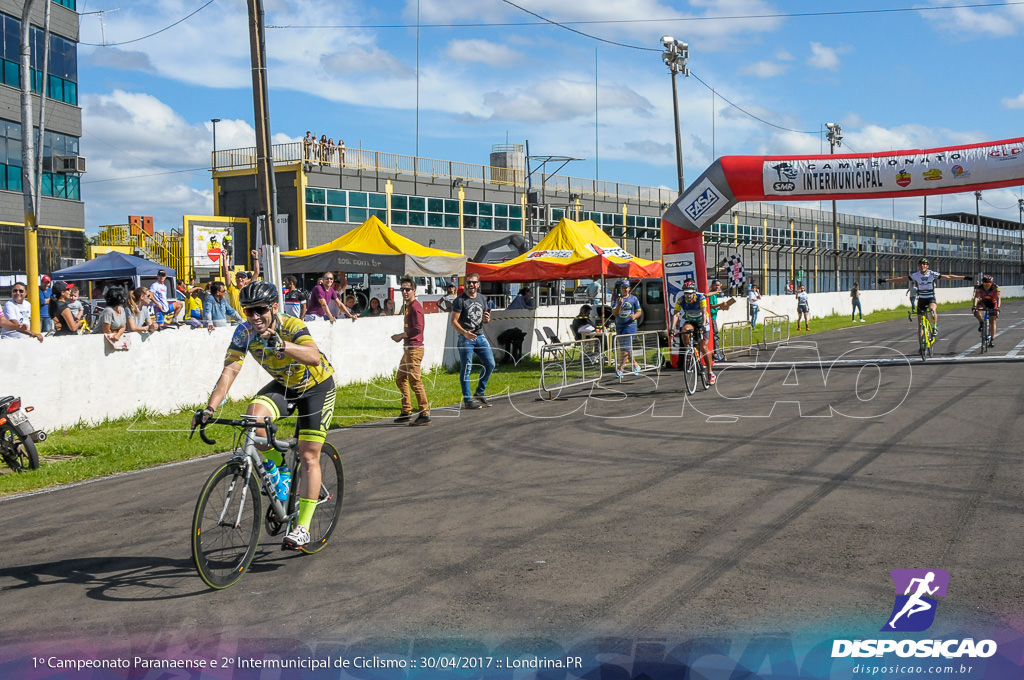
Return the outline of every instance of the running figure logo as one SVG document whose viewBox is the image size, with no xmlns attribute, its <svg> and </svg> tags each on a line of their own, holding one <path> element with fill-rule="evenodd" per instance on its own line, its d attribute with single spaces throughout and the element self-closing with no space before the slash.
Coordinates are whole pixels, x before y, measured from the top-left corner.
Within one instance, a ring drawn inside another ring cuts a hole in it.
<svg viewBox="0 0 1024 680">
<path fill-rule="evenodd" d="M 949 581 L 949 574 L 941 569 L 895 569 L 890 572 L 893 579 L 896 592 L 895 602 L 888 623 L 880 630 L 885 631 L 918 632 L 928 629 L 934 621 L 937 605 L 937 597 L 945 597 Z"/>
</svg>

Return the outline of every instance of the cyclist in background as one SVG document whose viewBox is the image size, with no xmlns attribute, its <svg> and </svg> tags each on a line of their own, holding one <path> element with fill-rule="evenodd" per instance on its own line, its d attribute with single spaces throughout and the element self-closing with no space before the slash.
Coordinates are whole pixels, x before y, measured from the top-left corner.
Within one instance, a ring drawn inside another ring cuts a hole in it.
<svg viewBox="0 0 1024 680">
<path fill-rule="evenodd" d="M 972 309 L 979 322 L 979 332 L 984 331 L 984 318 L 983 309 L 989 309 L 989 347 L 994 347 L 994 339 L 996 335 L 997 318 L 999 313 L 1000 299 L 1000 292 L 991 275 L 982 275 L 981 283 L 975 286 Z"/>
<path fill-rule="evenodd" d="M 297 522 L 283 541 L 282 549 L 300 550 L 310 543 L 309 527 L 318 502 L 321 485 L 320 454 L 334 410 L 334 368 L 319 350 L 304 323 L 297 318 L 278 314 L 278 291 L 272 283 L 257 280 L 247 285 L 239 293 L 239 300 L 247 320 L 236 328 L 225 357 L 224 368 L 208 401 L 208 406 L 194 415 L 192 429 L 214 414 L 226 397 L 232 384 L 241 370 L 246 354 L 251 355 L 274 379 L 261 389 L 246 410 L 246 415 L 276 419 L 288 413 L 287 406 L 290 401 L 296 405 L 298 413 L 298 450 L 304 469 Z M 280 467 L 283 455 L 274 449 L 265 449 L 265 456 Z M 265 436 L 261 429 L 256 429 L 258 435 Z"/>
<path fill-rule="evenodd" d="M 917 310 L 918 314 L 928 313 L 933 326 L 933 337 L 938 337 L 937 312 L 937 305 L 934 286 L 936 281 L 941 279 L 952 280 L 963 280 L 972 281 L 973 277 L 960 275 L 942 274 L 930 269 L 928 258 L 921 258 L 918 263 L 918 271 L 905 276 L 878 279 L 880 283 L 911 281 L 916 285 L 918 291 Z"/>
<path fill-rule="evenodd" d="M 683 282 L 682 294 L 674 305 L 671 328 L 679 330 L 681 342 L 685 345 L 689 340 L 689 333 L 696 333 L 695 339 L 701 353 L 708 368 L 709 384 L 715 384 L 716 377 L 713 371 L 713 358 L 708 347 L 707 339 L 711 328 L 709 305 L 706 296 L 698 292 L 696 284 L 692 279 L 688 279 Z"/>
</svg>

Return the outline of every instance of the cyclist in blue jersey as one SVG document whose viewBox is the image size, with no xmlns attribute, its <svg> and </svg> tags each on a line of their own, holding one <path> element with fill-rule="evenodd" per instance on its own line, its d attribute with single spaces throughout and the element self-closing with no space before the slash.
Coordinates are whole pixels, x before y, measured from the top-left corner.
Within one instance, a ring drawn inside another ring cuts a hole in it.
<svg viewBox="0 0 1024 680">
<path fill-rule="evenodd" d="M 681 342 L 685 345 L 689 340 L 689 333 L 695 333 L 696 342 L 708 368 L 709 384 L 715 384 L 716 377 L 713 371 L 713 359 L 707 341 L 711 327 L 709 305 L 707 297 L 703 294 L 699 293 L 695 282 L 690 278 L 683 283 L 682 294 L 674 305 L 671 328 L 679 330 Z"/>
</svg>

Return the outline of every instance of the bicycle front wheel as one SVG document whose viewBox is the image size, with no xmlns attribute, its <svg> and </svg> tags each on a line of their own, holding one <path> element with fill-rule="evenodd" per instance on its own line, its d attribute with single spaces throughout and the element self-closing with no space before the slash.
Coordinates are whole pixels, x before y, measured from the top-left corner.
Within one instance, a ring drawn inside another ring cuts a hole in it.
<svg viewBox="0 0 1024 680">
<path fill-rule="evenodd" d="M 259 485 L 253 475 L 246 476 L 244 467 L 236 461 L 231 461 L 216 470 L 205 484 L 197 502 L 193 518 L 191 544 L 193 561 L 200 576 L 207 585 L 215 589 L 227 588 L 239 580 L 252 561 L 258 544 L 261 524 L 261 501 Z"/>
<path fill-rule="evenodd" d="M 319 552 L 325 545 L 337 526 L 341 513 L 344 490 L 344 477 L 342 461 L 335 447 L 326 441 L 322 447 L 320 460 L 321 484 L 317 505 L 310 523 L 310 543 L 301 551 L 308 554 Z M 297 510 L 299 490 L 303 489 L 302 482 L 304 465 L 300 465 L 293 484 L 292 503 L 292 511 Z"/>
<path fill-rule="evenodd" d="M 697 372 L 699 368 L 697 361 L 695 352 L 691 349 L 687 349 L 683 356 L 684 380 L 687 392 L 691 395 L 695 393 L 697 384 Z"/>
</svg>

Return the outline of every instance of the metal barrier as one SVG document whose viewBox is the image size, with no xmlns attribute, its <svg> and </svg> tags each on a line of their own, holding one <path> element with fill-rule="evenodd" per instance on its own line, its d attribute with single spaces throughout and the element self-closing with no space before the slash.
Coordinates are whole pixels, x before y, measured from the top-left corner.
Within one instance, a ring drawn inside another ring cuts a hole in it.
<svg viewBox="0 0 1024 680">
<path fill-rule="evenodd" d="M 791 329 L 790 326 L 790 318 L 788 315 L 766 316 L 762 322 L 763 339 L 761 344 L 763 349 L 767 350 L 769 344 L 776 344 L 789 341 Z"/>
<path fill-rule="evenodd" d="M 612 345 L 612 356 L 608 358 L 612 364 L 617 367 L 621 365 L 620 361 L 626 352 L 630 353 L 632 362 L 639 366 L 640 371 L 659 369 L 662 363 L 662 357 L 660 341 L 662 335 L 657 331 L 647 331 L 634 334 L 620 335 L 615 335 Z"/>
<path fill-rule="evenodd" d="M 724 354 L 738 353 L 744 351 L 749 355 L 753 353 L 753 329 L 749 321 L 725 323 L 719 327 L 719 338 L 722 344 L 715 349 Z"/>
<path fill-rule="evenodd" d="M 550 393 L 568 387 L 599 381 L 603 376 L 604 357 L 601 338 L 589 338 L 565 343 L 549 343 L 540 347 L 541 373 L 541 389 Z"/>
</svg>

